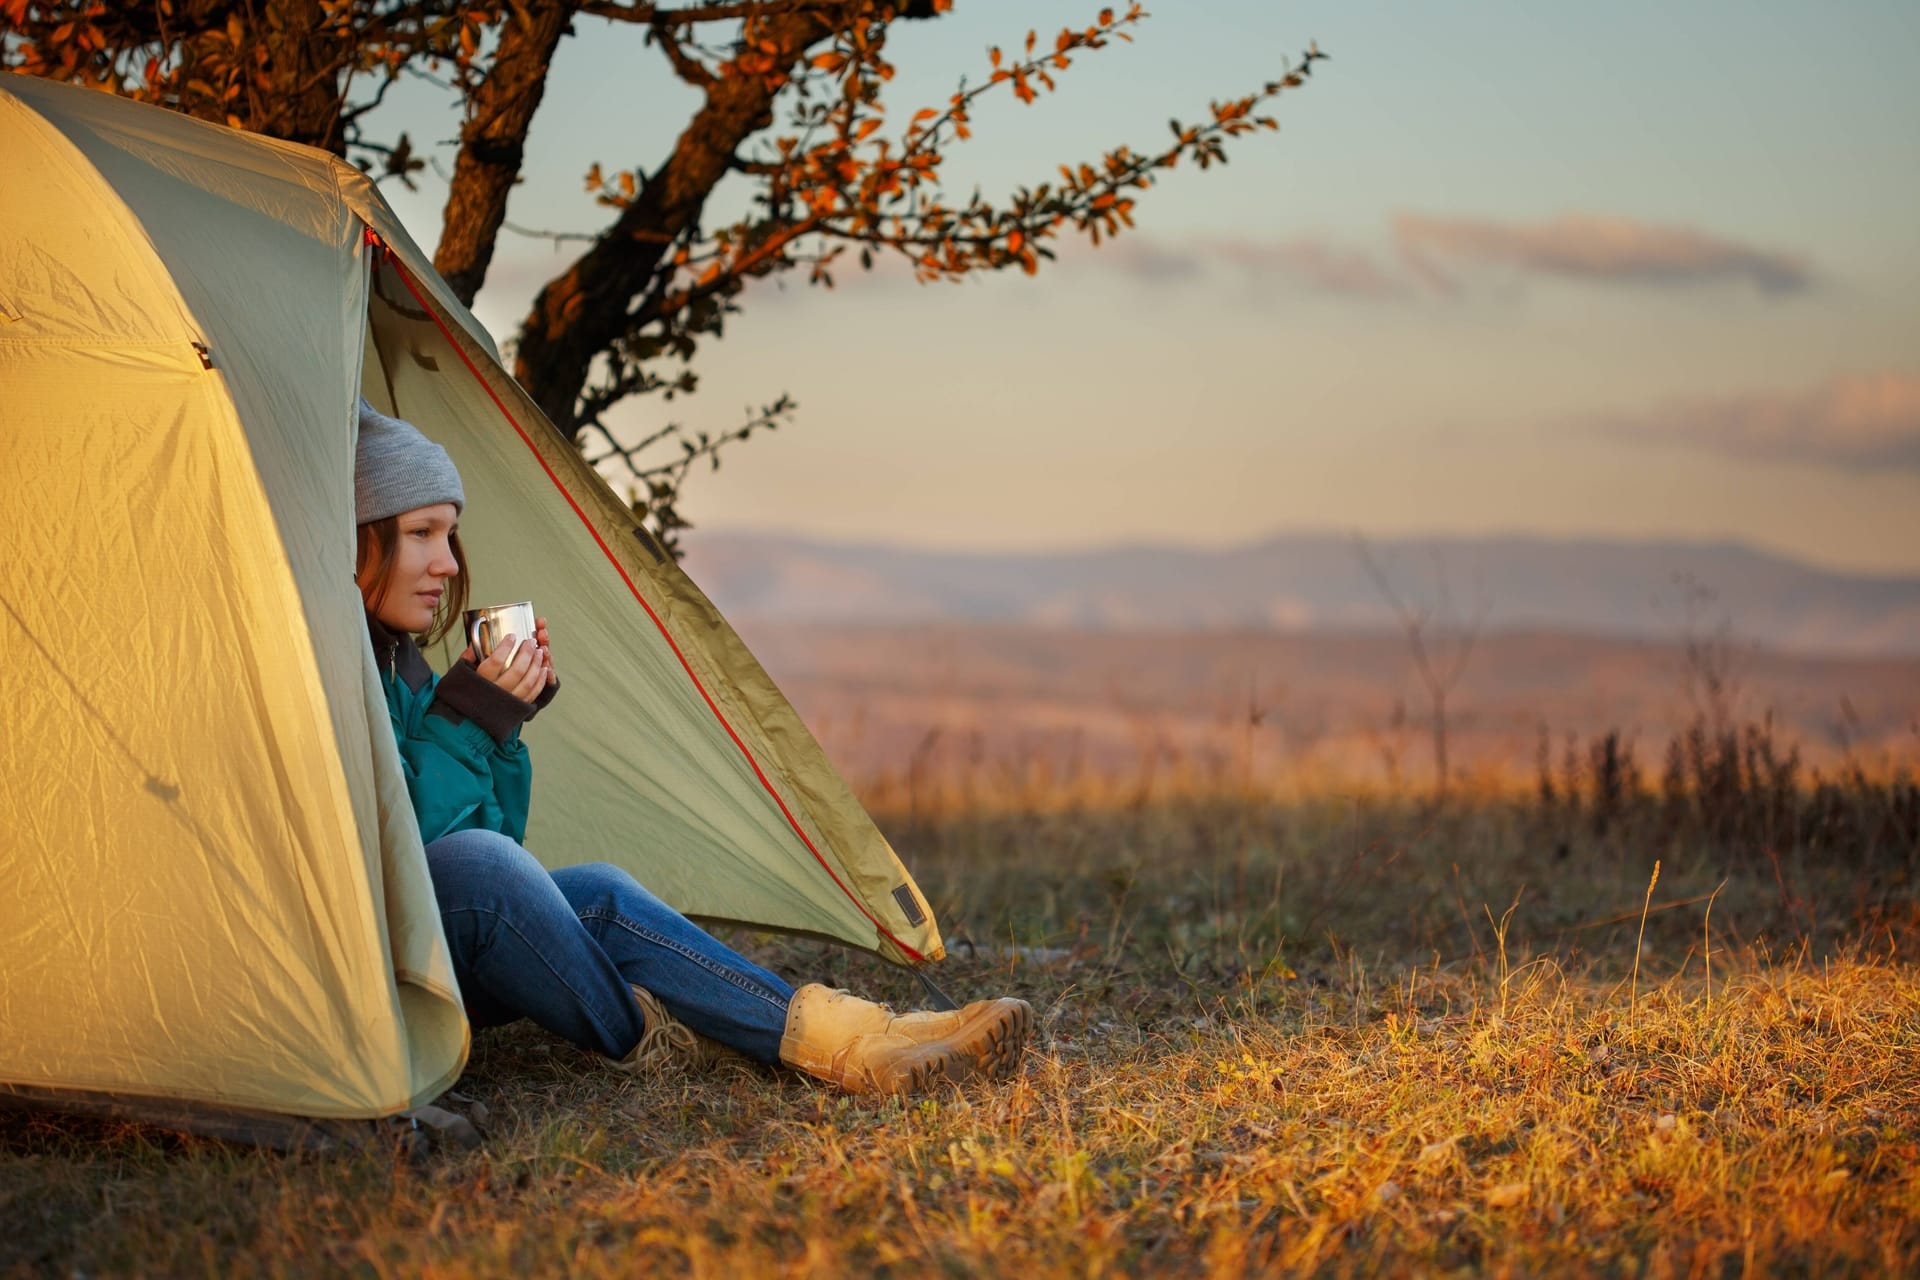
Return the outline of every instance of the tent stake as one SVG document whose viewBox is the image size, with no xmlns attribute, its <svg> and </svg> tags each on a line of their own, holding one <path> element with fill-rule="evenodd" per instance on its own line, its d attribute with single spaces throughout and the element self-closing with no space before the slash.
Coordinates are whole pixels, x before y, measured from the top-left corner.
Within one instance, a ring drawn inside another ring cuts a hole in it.
<svg viewBox="0 0 1920 1280">
<path fill-rule="evenodd" d="M 914 967 L 911 971 L 925 990 L 937 1010 L 942 1011 L 951 1011 L 959 1009 L 959 1005 L 933 982 L 923 967 Z"/>
</svg>

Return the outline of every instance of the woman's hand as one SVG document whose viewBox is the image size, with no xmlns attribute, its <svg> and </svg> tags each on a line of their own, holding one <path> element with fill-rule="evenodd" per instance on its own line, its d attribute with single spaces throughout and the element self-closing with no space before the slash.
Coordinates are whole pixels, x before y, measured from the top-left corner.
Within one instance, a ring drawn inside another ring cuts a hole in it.
<svg viewBox="0 0 1920 1280">
<path fill-rule="evenodd" d="M 545 685 L 550 688 L 558 684 L 557 674 L 553 670 L 547 621 L 546 617 L 536 617 L 536 627 L 535 640 L 545 665 L 546 673 Z"/>
<path fill-rule="evenodd" d="M 487 659 L 478 663 L 476 669 L 480 675 L 522 702 L 533 702 L 548 683 L 557 679 L 552 672 L 545 644 L 539 638 L 545 635 L 544 619 L 538 624 L 535 642 L 516 644 L 514 635 L 504 635 Z M 462 660 L 472 662 L 475 651 L 470 645 L 461 655 Z"/>
</svg>

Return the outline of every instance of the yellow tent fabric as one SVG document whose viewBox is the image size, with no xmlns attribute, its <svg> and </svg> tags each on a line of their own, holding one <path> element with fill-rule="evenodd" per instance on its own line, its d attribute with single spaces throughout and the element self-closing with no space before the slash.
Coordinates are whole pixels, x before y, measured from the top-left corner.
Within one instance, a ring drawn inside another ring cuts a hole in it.
<svg viewBox="0 0 1920 1280">
<path fill-rule="evenodd" d="M 785 700 L 709 602 L 635 527 L 627 508 L 533 406 L 364 175 L 332 157 L 64 85 L 0 76 L 0 490 L 0 706 L 0 1042 L 0 1090 L 157 1099 L 311 1117 L 379 1117 L 436 1096 L 463 1067 L 468 1035 L 351 577 L 354 406 L 360 393 L 446 444 L 463 472 L 475 601 L 533 599 L 553 623 L 563 693 L 527 731 L 538 778 L 527 844 L 549 865 L 610 860 L 692 915 L 828 937 L 910 963 L 941 958 L 940 933 L 924 898 Z"/>
</svg>

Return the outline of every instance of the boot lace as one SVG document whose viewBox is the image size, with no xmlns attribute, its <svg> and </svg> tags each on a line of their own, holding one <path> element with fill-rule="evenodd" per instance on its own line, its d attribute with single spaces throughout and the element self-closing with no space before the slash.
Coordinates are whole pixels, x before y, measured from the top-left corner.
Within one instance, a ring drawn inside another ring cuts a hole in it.
<svg viewBox="0 0 1920 1280">
<path fill-rule="evenodd" d="M 617 1068 L 631 1073 L 657 1075 L 678 1068 L 705 1072 L 730 1063 L 746 1063 L 744 1055 L 690 1029 L 669 1013 L 654 994 L 644 987 L 630 984 L 630 989 L 644 1016 L 645 1025 L 640 1041 L 625 1057 L 612 1063 Z"/>
</svg>

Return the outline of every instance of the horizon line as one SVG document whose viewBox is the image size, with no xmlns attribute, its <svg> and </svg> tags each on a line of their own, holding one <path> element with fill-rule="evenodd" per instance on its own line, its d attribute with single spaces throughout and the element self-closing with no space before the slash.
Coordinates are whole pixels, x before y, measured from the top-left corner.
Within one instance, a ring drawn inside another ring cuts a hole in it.
<svg viewBox="0 0 1920 1280">
<path fill-rule="evenodd" d="M 694 526 L 686 550 L 694 554 L 703 536 L 776 540 L 838 550 L 868 550 L 946 557 L 1001 557 L 1024 560 L 1054 559 L 1128 552 L 1171 552 L 1196 555 L 1223 555 L 1256 550 L 1289 541 L 1365 542 L 1369 544 L 1480 545 L 1503 542 L 1630 549 L 1734 552 L 1829 576 L 1876 583 L 1920 583 L 1920 567 L 1894 571 L 1863 569 L 1824 562 L 1733 535 L 1702 537 L 1505 530 L 1478 533 L 1434 532 L 1371 533 L 1366 530 L 1325 525 L 1282 526 L 1264 534 L 1229 541 L 1119 540 L 1026 547 L 939 544 L 866 535 L 815 533 L 779 526 Z"/>
</svg>

